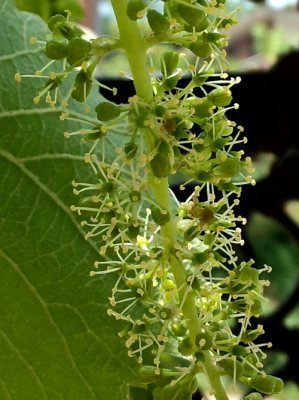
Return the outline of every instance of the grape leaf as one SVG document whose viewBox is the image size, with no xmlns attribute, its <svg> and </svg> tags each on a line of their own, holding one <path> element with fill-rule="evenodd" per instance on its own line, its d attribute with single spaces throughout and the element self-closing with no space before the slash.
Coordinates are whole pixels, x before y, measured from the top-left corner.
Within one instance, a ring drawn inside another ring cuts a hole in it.
<svg viewBox="0 0 299 400">
<path fill-rule="evenodd" d="M 11 0 L 2 0 L 0 7 L 0 21 L 1 31 L 0 52 L 1 85 L 0 98 L 0 286 L 0 400 L 122 400 L 126 398 L 127 384 L 135 376 L 136 364 L 134 360 L 127 357 L 124 342 L 116 335 L 121 329 L 120 323 L 107 315 L 107 297 L 111 292 L 114 278 L 109 276 L 89 278 L 89 273 L 95 260 L 99 260 L 98 243 L 85 240 L 83 231 L 69 206 L 75 202 L 71 182 L 74 178 L 85 181 L 91 172 L 89 166 L 84 163 L 84 154 L 90 146 L 83 145 L 79 137 L 66 140 L 62 132 L 78 130 L 78 122 L 59 120 L 62 108 L 50 108 L 43 98 L 37 106 L 33 101 L 41 86 L 42 80 L 35 78 L 23 78 L 19 84 L 14 79 L 15 72 L 33 74 L 48 62 L 40 44 L 29 45 L 30 37 L 34 36 L 42 40 L 48 32 L 47 26 L 38 16 L 18 11 Z M 90 95 L 89 103 L 92 107 L 102 99 L 95 88 Z M 78 116 L 84 113 L 83 105 L 78 103 L 71 107 L 71 115 Z M 111 134 L 110 151 L 119 141 L 118 136 Z M 96 117 L 91 113 L 91 119 Z"/>
</svg>

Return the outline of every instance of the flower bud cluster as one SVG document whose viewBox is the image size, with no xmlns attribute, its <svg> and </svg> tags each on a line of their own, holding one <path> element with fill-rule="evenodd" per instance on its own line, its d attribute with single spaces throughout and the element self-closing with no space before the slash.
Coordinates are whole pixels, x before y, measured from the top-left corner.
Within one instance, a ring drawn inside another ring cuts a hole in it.
<svg viewBox="0 0 299 400">
<path fill-rule="evenodd" d="M 136 95 L 128 99 L 128 104 L 100 103 L 95 109 L 98 121 L 92 123 L 83 118 L 78 120 L 83 127 L 77 132 L 65 132 L 65 138 L 79 134 L 84 142 L 91 142 L 91 148 L 84 158 L 94 172 L 94 181 L 89 183 L 72 181 L 74 194 L 79 196 L 78 202 L 70 207 L 83 218 L 81 225 L 87 228 L 86 239 L 93 237 L 100 245 L 100 255 L 90 276 L 114 274 L 115 281 L 109 300 L 108 314 L 126 322 L 126 326 L 118 335 L 125 338 L 129 357 L 136 357 L 141 364 L 140 383 L 156 383 L 155 399 L 187 399 L 196 389 L 196 374 L 202 372 L 207 375 L 204 363 L 207 358 L 220 369 L 222 374 L 247 383 L 262 393 L 273 394 L 280 392 L 283 381 L 265 374 L 262 361 L 266 356 L 262 349 L 272 343 L 255 344 L 254 340 L 264 333 L 262 325 L 252 328 L 249 318 L 259 315 L 267 299 L 262 294 L 269 281 L 261 278 L 261 274 L 272 271 L 269 266 L 259 269 L 253 267 L 253 261 L 240 262 L 233 249 L 236 244 L 244 245 L 240 224 L 245 224 L 247 220 L 235 214 L 235 207 L 239 204 L 242 184 L 256 184 L 250 175 L 253 171 L 250 158 L 244 158 L 242 150 L 235 150 L 235 146 L 248 141 L 242 134 L 243 129 L 225 116 L 228 110 L 238 108 L 238 104 L 232 104 L 231 88 L 240 82 L 240 78 L 229 78 L 227 72 L 226 52 L 221 48 L 227 45 L 227 29 L 237 22 L 236 12 L 230 13 L 225 12 L 225 1 L 185 0 L 164 0 L 164 14 L 151 8 L 154 2 L 139 0 L 128 0 L 127 16 L 134 21 L 146 16 L 152 32 L 147 38 L 149 68 L 154 96 L 151 102 L 147 103 Z M 51 31 L 45 46 L 47 57 L 51 60 L 44 70 L 58 60 L 60 71 L 42 75 L 43 71 L 37 71 L 36 76 L 47 78 L 46 84 L 35 100 L 36 104 L 45 93 L 47 103 L 54 107 L 64 77 L 75 67 L 80 67 L 67 96 L 62 97 L 61 106 L 66 108 L 60 119 L 70 119 L 67 103 L 69 96 L 84 104 L 86 113 L 90 110 L 86 100 L 93 83 L 92 72 L 103 55 L 117 47 L 117 39 L 102 37 L 91 43 L 80 38 L 82 33 L 66 18 L 60 15 L 51 18 L 48 25 Z M 153 186 L 170 175 L 182 172 L 187 177 L 180 189 L 192 182 L 195 186 L 192 195 L 180 204 L 174 199 L 175 216 L 154 197 Z M 196 56 L 195 64 L 189 64 L 183 54 L 169 51 L 160 54 L 161 71 L 156 71 L 151 61 L 151 45 L 165 40 L 181 45 Z M 186 299 L 192 291 L 201 331 L 195 339 L 191 337 L 183 309 Z M 171 256 L 181 261 L 185 269 L 185 283 L 178 287 L 171 265 Z M 106 150 L 111 128 L 122 135 L 122 144 L 110 155 Z M 161 233 L 161 228 L 173 220 L 178 237 L 173 245 Z M 186 73 L 191 74 L 191 81 L 183 88 L 178 87 L 179 79 Z M 238 334 L 232 332 L 230 322 L 235 318 L 240 329 Z M 179 61 L 184 62 L 185 68 L 178 68 Z M 153 145 L 149 151 L 147 137 Z M 260 394 L 247 397 L 261 399 Z M 20 80 L 22 76 L 17 73 L 15 79 Z M 49 93 L 55 91 L 54 101 Z"/>
</svg>

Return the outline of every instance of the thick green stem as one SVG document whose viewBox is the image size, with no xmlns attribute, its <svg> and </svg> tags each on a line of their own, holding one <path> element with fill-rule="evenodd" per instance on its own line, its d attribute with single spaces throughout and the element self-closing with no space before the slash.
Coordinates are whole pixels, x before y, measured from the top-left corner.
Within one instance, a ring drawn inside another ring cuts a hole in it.
<svg viewBox="0 0 299 400">
<path fill-rule="evenodd" d="M 132 73 L 136 90 L 138 97 L 149 103 L 153 97 L 153 93 L 146 56 L 147 44 L 139 29 L 138 23 L 129 19 L 126 13 L 128 0 L 111 0 L 117 21 L 120 35 L 120 47 L 125 51 Z M 184 285 L 187 287 L 186 278 L 186 272 L 182 262 L 170 252 L 177 241 L 177 231 L 174 219 L 167 223 L 167 224 L 161 227 L 161 232 L 164 242 L 165 255 L 169 262 L 178 288 Z M 196 336 L 201 330 L 201 326 L 197 311 L 195 304 L 195 293 L 192 291 L 188 293 L 182 308 L 182 311 L 187 321 L 191 338 L 195 341 Z M 218 370 L 211 362 L 210 353 L 206 352 L 206 360 L 204 364 L 206 372 L 215 396 L 217 400 L 228 400 L 220 379 L 220 374 Z M 152 179 L 152 187 L 155 197 L 156 202 L 171 213 L 171 204 L 168 180 L 167 178 L 162 178 L 158 180 Z M 151 152 L 154 146 L 153 140 L 150 135 L 146 135 L 147 153 Z M 181 301 L 185 291 L 183 287 L 179 294 Z"/>
</svg>

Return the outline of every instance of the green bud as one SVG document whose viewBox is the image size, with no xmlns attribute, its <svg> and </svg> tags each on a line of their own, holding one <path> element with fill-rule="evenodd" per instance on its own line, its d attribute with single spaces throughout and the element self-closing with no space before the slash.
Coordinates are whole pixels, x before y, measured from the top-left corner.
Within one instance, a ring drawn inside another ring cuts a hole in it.
<svg viewBox="0 0 299 400">
<path fill-rule="evenodd" d="M 180 387 L 177 385 L 172 386 L 169 384 L 163 387 L 161 386 L 156 387 L 153 391 L 153 399 L 156 400 L 165 400 L 165 399 L 169 400 L 173 400 L 178 399 L 178 395 L 180 391 Z"/>
<path fill-rule="evenodd" d="M 242 346 L 238 345 L 233 345 L 235 346 L 231 346 L 229 349 L 230 354 L 235 356 L 237 357 L 241 357 L 245 355 L 246 353 L 246 348 Z"/>
<path fill-rule="evenodd" d="M 111 102 L 102 102 L 100 103 L 99 103 L 95 110 L 97 114 L 97 118 L 102 121 L 108 121 L 117 118 L 120 114 L 120 107 Z"/>
<path fill-rule="evenodd" d="M 197 86 L 202 86 L 202 84 L 204 84 L 208 78 L 209 74 L 211 74 L 215 71 L 212 69 L 210 69 L 210 70 L 202 72 L 199 72 L 194 75 L 193 74 L 192 80 L 196 85 Z"/>
<path fill-rule="evenodd" d="M 199 348 L 201 350 L 209 350 L 212 346 L 212 340 L 211 336 L 208 333 L 204 332 L 200 332 L 196 337 L 195 343 Z"/>
<path fill-rule="evenodd" d="M 190 337 L 188 336 L 187 336 L 181 340 L 178 346 L 178 350 L 182 355 L 186 356 L 191 355 L 194 353 L 193 344 Z"/>
<path fill-rule="evenodd" d="M 250 306 L 248 306 L 247 305 L 248 311 L 250 307 L 250 313 L 253 315 L 258 315 L 262 313 L 263 309 L 263 305 L 262 301 L 258 299 L 254 299 L 253 302 L 254 303 Z"/>
<path fill-rule="evenodd" d="M 268 394 L 277 394 L 281 392 L 283 385 L 283 381 L 279 378 L 270 375 L 266 375 L 265 377 L 258 375 L 251 379 L 250 384 L 253 388 L 258 390 L 263 393 Z"/>
<path fill-rule="evenodd" d="M 240 187 L 233 184 L 234 183 L 221 181 L 217 184 L 217 186 L 219 190 L 223 190 L 231 192 L 240 192 L 241 188 Z"/>
<path fill-rule="evenodd" d="M 211 253 L 207 251 L 203 251 L 205 252 L 195 253 L 192 258 L 192 262 L 196 265 L 199 265 L 197 266 L 204 264 L 208 259 L 210 254 Z"/>
<path fill-rule="evenodd" d="M 136 144 L 132 142 L 127 142 L 124 147 L 124 151 L 126 155 L 126 159 L 129 160 L 133 159 L 136 154 L 138 150 L 138 148 Z"/>
<path fill-rule="evenodd" d="M 167 320 L 171 318 L 172 314 L 171 309 L 165 307 L 163 308 L 159 311 L 159 317 L 163 320 Z"/>
<path fill-rule="evenodd" d="M 137 324 L 136 323 L 132 329 L 132 332 L 135 334 L 143 334 L 147 332 L 148 328 L 148 323 L 143 323 L 139 325 Z"/>
<path fill-rule="evenodd" d="M 63 43 L 58 42 L 54 41 L 50 41 L 46 43 L 46 46 L 45 53 L 47 57 L 53 60 L 60 60 L 66 58 L 68 54 L 68 50 L 67 46 Z"/>
<path fill-rule="evenodd" d="M 213 169 L 213 174 L 218 177 L 221 178 L 229 178 L 238 175 L 240 167 L 239 166 L 239 160 L 238 160 L 234 158 L 228 158 L 223 162 L 217 166 Z"/>
<path fill-rule="evenodd" d="M 48 22 L 48 27 L 52 32 L 55 27 L 55 26 L 57 23 L 60 24 L 60 25 L 65 23 L 66 22 L 67 22 L 65 17 L 63 15 L 59 14 L 58 14 L 51 17 Z"/>
<path fill-rule="evenodd" d="M 241 399 L 242 400 L 263 400 L 263 396 L 259 393 L 255 392 L 256 393 L 251 393 L 251 394 Z"/>
<path fill-rule="evenodd" d="M 242 283 L 243 284 L 253 283 L 256 286 L 258 286 L 259 282 L 259 274 L 257 269 L 245 266 L 240 272 L 238 279 L 238 281 Z"/>
<path fill-rule="evenodd" d="M 138 202 L 141 198 L 142 197 L 140 191 L 134 190 L 129 193 L 129 197 L 132 202 Z"/>
<path fill-rule="evenodd" d="M 231 92 L 228 88 L 224 87 L 226 88 L 218 88 L 211 91 L 208 95 L 208 99 L 212 102 L 214 106 L 226 106 L 230 104 L 232 100 Z"/>
<path fill-rule="evenodd" d="M 220 325 L 216 322 L 211 322 L 209 326 L 209 329 L 213 332 L 221 331 L 220 330 Z"/>
<path fill-rule="evenodd" d="M 196 42 L 192 42 L 189 47 L 190 51 L 192 51 L 197 57 L 204 58 L 208 57 L 211 51 L 211 48 L 209 44 L 199 39 L 197 39 Z"/>
<path fill-rule="evenodd" d="M 126 233 L 130 239 L 136 241 L 138 234 L 139 236 L 140 229 L 140 225 L 136 226 L 133 225 L 135 224 L 131 224 L 128 228 L 128 231 L 127 229 Z"/>
<path fill-rule="evenodd" d="M 99 192 L 102 194 L 106 194 L 111 193 L 115 191 L 116 187 L 115 183 L 114 183 L 110 181 L 100 184 L 99 185 Z"/>
<path fill-rule="evenodd" d="M 177 73 L 174 73 L 174 74 L 166 78 L 162 81 L 164 90 L 169 91 L 175 88 L 177 84 L 180 77 L 181 76 Z"/>
<path fill-rule="evenodd" d="M 205 356 L 203 352 L 201 351 L 196 351 L 194 355 L 198 363 L 199 362 L 204 362 L 205 360 Z"/>
<path fill-rule="evenodd" d="M 91 50 L 91 44 L 90 42 L 80 38 L 74 38 L 69 42 L 68 47 L 68 55 L 67 60 L 70 65 L 75 66 L 79 66 L 83 61 L 84 60 L 88 58 L 90 50 Z"/>
<path fill-rule="evenodd" d="M 243 363 L 244 369 L 244 376 L 249 377 L 255 377 L 258 373 L 257 371 L 250 366 L 247 362 L 248 362 L 254 366 L 256 366 L 257 360 L 256 356 L 254 354 L 250 354 L 246 356 L 242 363 Z"/>
<path fill-rule="evenodd" d="M 141 11 L 143 11 L 146 6 L 145 2 L 142 0 L 129 0 L 127 6 L 127 14 L 130 19 L 134 21 L 137 21 L 138 19 L 143 17 L 143 15 L 136 15 Z"/>
<path fill-rule="evenodd" d="M 144 289 L 140 283 L 141 282 L 135 282 L 132 284 L 128 284 L 128 281 L 127 284 L 131 290 L 133 294 L 138 300 L 142 300 L 146 298 L 148 295 L 148 291 Z M 150 285 L 146 285 L 149 286 L 150 288 Z"/>
<path fill-rule="evenodd" d="M 222 39 L 226 39 L 227 37 L 227 35 L 213 32 L 209 33 L 208 32 L 207 39 L 207 40 L 214 43 Z"/>
<path fill-rule="evenodd" d="M 225 138 L 223 138 L 221 137 L 216 140 L 213 144 L 213 149 L 214 151 L 218 149 L 223 149 L 223 148 L 232 138 L 233 137 L 229 136 Z"/>
<path fill-rule="evenodd" d="M 180 337 L 184 336 L 187 333 L 188 329 L 187 325 L 185 321 L 177 321 L 176 323 L 172 324 L 172 325 L 171 329 L 175 336 Z"/>
<path fill-rule="evenodd" d="M 236 378 L 237 379 L 241 378 L 244 374 L 244 368 L 241 362 L 237 361 L 238 360 L 233 361 L 232 359 L 224 359 L 220 361 L 221 368 L 222 367 L 223 368 L 226 374 L 232 377 L 234 377 L 234 373 Z"/>
<path fill-rule="evenodd" d="M 192 104 L 192 109 L 193 107 L 195 111 L 193 115 L 196 117 L 201 118 L 209 118 L 212 114 L 213 107 L 213 103 L 207 99 L 202 99 L 204 100 L 200 103 L 196 103 Z"/>
<path fill-rule="evenodd" d="M 190 226 L 184 233 L 184 239 L 188 241 L 192 241 L 198 234 L 199 233 L 199 229 L 198 225 L 192 225 L 194 226 Z"/>
<path fill-rule="evenodd" d="M 209 245 L 213 242 L 214 238 L 214 235 L 209 233 L 206 233 L 204 236 L 204 244 Z"/>
<path fill-rule="evenodd" d="M 179 59 L 179 54 L 176 52 L 166 52 L 162 54 L 161 65 L 161 70 L 162 74 L 165 78 L 168 77 L 173 74 L 177 66 Z M 165 69 L 164 67 L 165 64 Z"/>
<path fill-rule="evenodd" d="M 116 39 L 107 35 L 103 35 L 98 37 L 92 41 L 92 46 L 93 54 L 98 55 L 96 56 L 102 57 L 106 54 L 118 47 L 118 39 Z"/>
<path fill-rule="evenodd" d="M 159 105 L 155 107 L 154 111 L 155 115 L 159 117 L 164 117 L 162 116 L 166 113 L 167 109 L 166 107 Z"/>
<path fill-rule="evenodd" d="M 74 89 L 71 94 L 72 98 L 80 102 L 84 102 L 89 94 L 92 87 L 92 81 L 90 78 L 90 73 L 91 72 L 82 70 L 77 74 L 74 85 Z"/>
<path fill-rule="evenodd" d="M 193 26 L 197 26 L 202 23 L 202 21 L 206 20 L 205 12 L 199 9 L 189 7 L 188 5 L 182 4 L 180 3 L 177 8 L 177 11 L 187 24 Z"/>
<path fill-rule="evenodd" d="M 264 333 L 264 331 L 260 332 L 256 330 L 249 330 L 245 332 L 244 332 L 241 337 L 241 341 L 245 343 L 246 344 L 253 341 L 259 336 Z"/>
<path fill-rule="evenodd" d="M 185 24 L 185 30 L 188 32 L 193 33 L 193 29 L 195 29 L 196 32 L 201 32 L 205 30 L 209 25 L 209 20 L 206 18 L 202 20 L 201 21 L 198 25 L 194 26 Z"/>
<path fill-rule="evenodd" d="M 202 182 L 210 182 L 212 180 L 213 176 L 209 173 L 205 171 L 199 170 L 194 173 L 194 178 L 199 181 Z"/>
<path fill-rule="evenodd" d="M 166 33 L 169 29 L 170 28 L 170 24 L 167 18 L 155 10 L 149 10 L 147 13 L 147 17 L 149 25 L 153 32 L 155 32 L 157 35 Z"/>
<path fill-rule="evenodd" d="M 171 155 L 171 148 L 169 144 L 165 141 L 162 139 L 155 141 L 155 145 L 157 148 L 157 152 L 154 157 L 150 162 L 150 165 L 154 175 L 159 178 L 167 177 L 171 170 L 172 169 L 169 158 L 169 152 Z"/>
<path fill-rule="evenodd" d="M 219 29 L 223 29 L 228 25 L 233 25 L 238 23 L 238 21 L 236 20 L 234 20 L 230 18 L 226 19 L 218 18 L 216 20 L 218 28 Z"/>
<path fill-rule="evenodd" d="M 174 378 L 169 373 L 173 372 L 171 371 L 173 370 L 164 368 L 160 370 L 160 376 L 155 373 L 156 369 L 157 368 L 152 366 L 146 365 L 142 365 L 139 371 L 139 378 L 141 383 L 145 384 L 154 383 L 159 386 L 163 386 L 171 381 Z"/>
<path fill-rule="evenodd" d="M 158 225 L 163 226 L 171 220 L 171 216 L 169 212 L 166 210 L 161 209 L 153 205 L 151 207 L 151 214 L 153 219 Z"/>
<path fill-rule="evenodd" d="M 175 125 L 176 123 L 175 128 L 172 134 L 176 139 L 179 139 L 188 138 L 188 136 L 185 130 L 186 126 L 185 122 L 181 117 L 177 116 L 175 116 L 174 119 Z"/>
</svg>

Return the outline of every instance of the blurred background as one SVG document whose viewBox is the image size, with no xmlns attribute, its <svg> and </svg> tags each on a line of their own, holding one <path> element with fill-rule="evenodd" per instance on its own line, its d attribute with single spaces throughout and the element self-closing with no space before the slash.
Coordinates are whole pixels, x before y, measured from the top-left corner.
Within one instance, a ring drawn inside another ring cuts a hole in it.
<svg viewBox="0 0 299 400">
<path fill-rule="evenodd" d="M 299 181 L 299 4 L 299 0 L 270 0 L 264 1 L 228 0 L 230 10 L 240 6 L 242 10 L 239 14 L 239 24 L 232 27 L 229 33 L 231 37 L 227 51 L 229 63 L 236 68 L 231 74 L 242 77 L 241 83 L 233 88 L 234 101 L 240 104 L 240 109 L 228 117 L 242 125 L 249 140 L 245 148 L 246 155 L 252 157 L 256 170 L 253 176 L 258 184 L 254 187 L 244 186 L 240 205 L 238 209 L 239 213 L 249 221 L 242 232 L 246 243 L 243 247 L 236 249 L 241 259 L 254 258 L 259 269 L 265 263 L 274 267 L 270 277 L 271 286 L 266 289 L 266 295 L 270 300 L 258 322 L 263 324 L 266 333 L 260 338 L 264 342 L 272 341 L 273 346 L 264 362 L 266 372 L 280 377 L 285 381 L 285 388 L 280 395 L 264 397 L 268 400 L 299 400 L 299 394 Z M 20 9 L 38 14 L 46 21 L 53 15 L 70 8 L 74 20 L 86 27 L 87 36 L 94 37 L 104 34 L 117 35 L 117 27 L 109 0 L 26 0 L 15 0 Z M 129 76 L 129 67 L 123 54 L 119 52 L 114 52 L 104 58 L 96 72 L 98 79 L 112 87 L 119 87 L 117 102 L 126 102 L 128 96 L 134 93 L 132 82 L 128 79 L 121 79 L 119 73 L 122 69 Z M 237 400 L 246 393 L 246 387 L 239 386 L 236 393 L 229 380 L 226 385 L 231 386 L 230 399 Z M 177 173 L 172 179 L 172 186 L 178 197 L 182 196 L 179 190 L 180 178 Z M 141 20 L 140 24 L 145 34 L 148 29 L 145 21 Z M 159 60 L 153 56 L 155 65 L 159 66 Z M 202 394 L 194 395 L 194 400 L 200 399 Z M 107 90 L 103 95 L 112 100 Z M 192 62 L 192 55 L 187 53 L 186 57 Z M 165 49 L 174 48 L 166 44 Z"/>
</svg>

